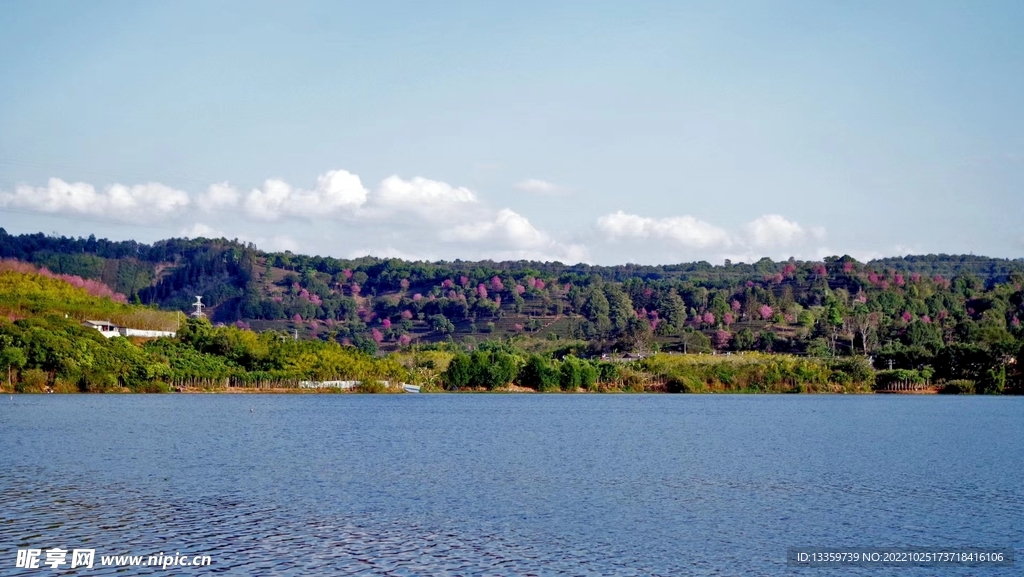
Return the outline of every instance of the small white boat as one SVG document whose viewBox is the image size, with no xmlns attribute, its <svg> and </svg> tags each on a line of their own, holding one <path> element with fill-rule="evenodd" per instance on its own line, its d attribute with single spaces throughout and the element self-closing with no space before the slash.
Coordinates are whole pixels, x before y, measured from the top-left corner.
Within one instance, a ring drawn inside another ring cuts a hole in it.
<svg viewBox="0 0 1024 577">
<path fill-rule="evenodd" d="M 420 393 L 420 387 L 415 385 L 403 384 L 402 387 L 405 393 Z"/>
</svg>

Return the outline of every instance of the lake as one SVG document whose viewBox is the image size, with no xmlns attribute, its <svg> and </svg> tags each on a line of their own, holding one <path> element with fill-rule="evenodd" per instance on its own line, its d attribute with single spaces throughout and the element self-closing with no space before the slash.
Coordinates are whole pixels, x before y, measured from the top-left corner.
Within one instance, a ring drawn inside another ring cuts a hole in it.
<svg viewBox="0 0 1024 577">
<path fill-rule="evenodd" d="M 209 554 L 213 565 L 203 568 L 132 567 L 130 574 L 348 575 L 1019 575 L 1024 535 L 1024 398 L 919 396 L 707 395 L 19 395 L 0 398 L 0 575 L 58 574 L 50 568 L 15 569 L 17 548 L 94 548 L 97 555 Z M 997 568 L 800 568 L 786 566 L 787 546 L 936 546 L 1015 547 L 1018 566 Z M 114 567 L 95 567 L 79 575 L 113 575 Z"/>
</svg>

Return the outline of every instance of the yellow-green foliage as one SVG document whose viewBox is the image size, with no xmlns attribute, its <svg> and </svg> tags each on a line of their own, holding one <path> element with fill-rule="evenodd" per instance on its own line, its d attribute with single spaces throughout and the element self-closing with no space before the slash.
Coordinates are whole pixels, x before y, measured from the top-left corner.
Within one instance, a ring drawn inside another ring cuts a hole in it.
<svg viewBox="0 0 1024 577">
<path fill-rule="evenodd" d="M 641 369 L 665 380 L 667 389 L 674 392 L 733 391 L 774 392 L 868 392 L 873 382 L 873 373 L 863 359 L 849 358 L 839 361 L 784 355 L 747 353 L 740 355 L 677 355 L 657 354 L 637 364 Z"/>
<path fill-rule="evenodd" d="M 62 280 L 37 274 L 3 269 L 0 273 L 0 314 L 17 318 L 41 315 L 66 315 L 78 321 L 87 319 L 108 320 L 116 324 L 140 329 L 157 330 L 174 330 L 176 322 L 175 314 L 116 302 L 108 298 L 93 296 L 84 289 L 72 285 Z"/>
<path fill-rule="evenodd" d="M 425 351 L 407 350 L 392 355 L 388 358 L 398 363 L 407 370 L 410 383 L 423 387 L 425 391 L 431 391 L 442 390 L 441 376 L 448 367 L 455 353 L 445 350 L 429 350 Z"/>
<path fill-rule="evenodd" d="M 45 393 L 48 380 L 47 374 L 42 370 L 34 368 L 23 371 L 16 386 L 17 393 Z"/>
</svg>

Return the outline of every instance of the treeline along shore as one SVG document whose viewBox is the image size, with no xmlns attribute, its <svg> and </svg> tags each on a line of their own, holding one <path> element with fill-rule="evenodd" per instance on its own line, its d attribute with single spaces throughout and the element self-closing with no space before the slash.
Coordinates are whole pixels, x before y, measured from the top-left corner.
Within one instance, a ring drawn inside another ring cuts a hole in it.
<svg viewBox="0 0 1024 577">
<path fill-rule="evenodd" d="M 9 392 L 326 391 L 341 389 L 301 387 L 300 382 L 356 381 L 355 392 L 386 392 L 411 383 L 423 391 L 732 392 L 936 392 L 990 394 L 1021 394 L 1024 347 L 1024 261 L 941 255 L 859 262 L 845 255 L 818 262 L 760 260 L 756 263 L 602 267 L 529 262 L 418 262 L 370 258 L 346 260 L 259 251 L 256 247 L 222 239 L 174 239 L 152 244 L 33 235 L 12 236 L 0 231 L 0 387 Z M 204 297 L 206 319 L 185 315 L 196 294 Z"/>
</svg>

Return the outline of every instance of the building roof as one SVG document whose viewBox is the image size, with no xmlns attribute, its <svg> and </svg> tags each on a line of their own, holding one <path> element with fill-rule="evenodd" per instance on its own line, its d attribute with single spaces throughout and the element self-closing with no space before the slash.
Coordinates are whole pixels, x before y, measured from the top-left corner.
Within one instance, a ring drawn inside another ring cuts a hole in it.
<svg viewBox="0 0 1024 577">
<path fill-rule="evenodd" d="M 86 320 L 82 320 L 82 324 L 96 326 L 105 326 L 116 327 L 118 326 L 109 321 Z"/>
</svg>

